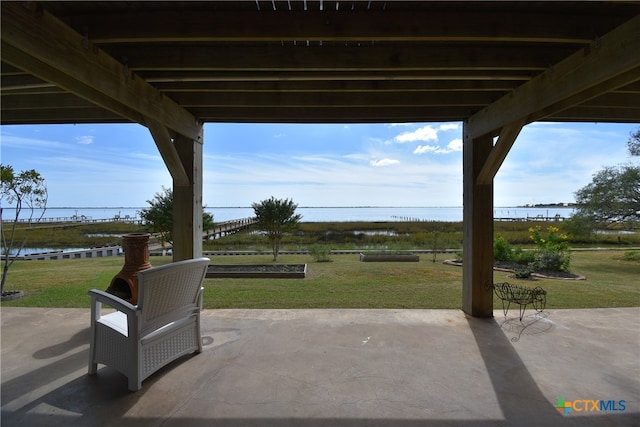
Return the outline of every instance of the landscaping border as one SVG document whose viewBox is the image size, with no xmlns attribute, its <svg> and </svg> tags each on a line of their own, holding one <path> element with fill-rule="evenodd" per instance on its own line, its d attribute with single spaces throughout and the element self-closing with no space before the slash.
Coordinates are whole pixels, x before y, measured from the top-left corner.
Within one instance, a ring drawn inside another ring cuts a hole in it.
<svg viewBox="0 0 640 427">
<path fill-rule="evenodd" d="M 307 264 L 253 264 L 249 265 L 237 264 L 212 264 L 207 268 L 206 278 L 293 278 L 306 278 Z"/>
<path fill-rule="evenodd" d="M 550 273 L 545 274 L 538 272 L 534 272 L 530 275 L 537 278 L 560 280 L 586 280 L 585 276 L 573 273 L 571 273 L 571 276 L 563 275 L 554 275 Z M 462 268 L 463 263 L 456 260 L 445 260 L 442 264 L 457 266 Z M 511 273 L 515 273 L 516 270 L 493 266 L 493 271 L 498 271 Z"/>
</svg>

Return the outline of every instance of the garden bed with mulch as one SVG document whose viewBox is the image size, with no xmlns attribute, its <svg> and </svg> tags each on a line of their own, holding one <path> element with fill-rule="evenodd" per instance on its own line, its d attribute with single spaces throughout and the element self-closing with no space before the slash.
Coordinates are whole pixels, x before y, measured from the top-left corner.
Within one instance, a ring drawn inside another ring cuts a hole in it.
<svg viewBox="0 0 640 427">
<path fill-rule="evenodd" d="M 586 280 L 585 276 L 573 273 L 560 271 L 534 271 L 531 274 L 532 279 L 539 278 L 569 280 Z M 527 268 L 527 266 L 517 263 L 497 262 L 494 265 L 494 270 L 499 271 L 515 273 L 517 271 Z M 445 260 L 444 263 L 449 265 L 462 266 L 462 262 L 457 260 Z"/>
<path fill-rule="evenodd" d="M 275 264 L 227 265 L 222 265 L 212 264 L 207 268 L 206 278 L 306 278 L 307 264 Z"/>
<path fill-rule="evenodd" d="M 419 262 L 419 256 L 414 254 L 401 253 L 397 253 L 391 252 L 389 253 L 384 252 L 380 253 L 360 253 L 360 261 L 363 262 Z"/>
</svg>

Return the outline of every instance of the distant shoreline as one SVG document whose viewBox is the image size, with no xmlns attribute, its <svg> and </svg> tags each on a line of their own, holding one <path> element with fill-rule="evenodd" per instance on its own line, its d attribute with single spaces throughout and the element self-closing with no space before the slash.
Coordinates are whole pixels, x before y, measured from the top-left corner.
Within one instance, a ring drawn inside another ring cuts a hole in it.
<svg viewBox="0 0 640 427">
<path fill-rule="evenodd" d="M 463 207 L 369 207 L 365 206 L 351 207 L 298 207 L 296 212 L 302 215 L 302 222 L 376 222 L 435 221 L 458 222 L 463 220 Z M 56 221 L 117 219 L 122 221 L 139 220 L 143 208 L 125 207 L 110 208 L 100 207 L 83 208 L 79 207 L 68 208 L 60 207 L 47 208 L 43 219 L 49 222 Z M 573 213 L 575 209 L 566 206 L 540 207 L 497 207 L 493 209 L 493 216 L 502 220 L 508 219 L 523 220 L 534 217 L 558 217 L 569 218 Z M 206 206 L 205 212 L 212 214 L 216 223 L 251 217 L 255 215 L 252 207 L 210 207 Z M 13 210 L 5 208 L 3 214 L 5 220 L 10 217 Z"/>
<path fill-rule="evenodd" d="M 361 205 L 357 206 L 298 206 L 299 209 L 395 209 L 462 209 L 464 206 L 417 206 L 367 205 Z M 91 207 L 83 206 L 56 206 L 52 207 L 47 207 L 46 210 L 54 209 L 59 210 L 108 210 L 125 209 L 129 210 L 140 209 L 145 209 L 150 206 L 139 207 L 133 206 L 95 206 Z M 556 208 L 575 208 L 576 203 L 552 203 L 548 204 L 534 204 L 516 205 L 494 206 L 494 209 L 535 208 L 533 209 Z M 206 206 L 205 209 L 251 209 L 251 206 Z M 4 209 L 16 209 L 12 207 L 7 207 Z"/>
</svg>

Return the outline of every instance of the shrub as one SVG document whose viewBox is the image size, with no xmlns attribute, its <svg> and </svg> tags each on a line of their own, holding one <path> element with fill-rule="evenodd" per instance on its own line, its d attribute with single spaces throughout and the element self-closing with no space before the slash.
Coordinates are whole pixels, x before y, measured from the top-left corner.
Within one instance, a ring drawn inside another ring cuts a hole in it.
<svg viewBox="0 0 640 427">
<path fill-rule="evenodd" d="M 536 270 L 551 271 L 569 271 L 570 258 L 570 254 L 567 240 L 567 236 L 563 234 L 559 234 L 559 228 L 552 226 L 548 226 L 546 237 L 541 234 L 541 227 L 529 228 L 530 237 L 535 243 L 537 247 L 535 251 L 535 259 L 530 266 Z"/>
<path fill-rule="evenodd" d="M 493 247 L 494 261 L 511 261 L 513 258 L 513 252 L 512 248 L 510 244 L 507 240 L 503 238 L 501 234 L 497 234 L 494 239 Z"/>
<path fill-rule="evenodd" d="M 626 251 L 623 256 L 623 260 L 626 261 L 636 261 L 636 262 L 640 261 L 640 252 L 634 251 Z"/>
<path fill-rule="evenodd" d="M 513 261 L 517 262 L 518 264 L 529 265 L 535 261 L 535 251 L 526 251 L 519 247 L 514 250 L 513 255 Z"/>
<path fill-rule="evenodd" d="M 533 272 L 531 269 L 527 268 L 522 268 L 524 269 L 519 269 L 515 270 L 515 278 L 520 279 L 530 279 Z"/>
<path fill-rule="evenodd" d="M 314 246 L 309 249 L 309 253 L 313 258 L 317 262 L 331 262 L 331 251 L 328 247 L 324 246 Z"/>
</svg>

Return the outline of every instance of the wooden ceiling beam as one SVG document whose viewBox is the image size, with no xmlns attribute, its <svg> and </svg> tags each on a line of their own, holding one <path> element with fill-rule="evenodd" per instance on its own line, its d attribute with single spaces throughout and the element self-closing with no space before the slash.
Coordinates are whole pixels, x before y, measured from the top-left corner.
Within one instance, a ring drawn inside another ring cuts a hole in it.
<svg viewBox="0 0 640 427">
<path fill-rule="evenodd" d="M 2 124 L 57 124 L 61 123 L 68 124 L 91 123 L 135 123 L 119 115 L 94 106 L 93 107 L 40 109 L 18 110 L 2 110 Z M 71 122 L 69 119 L 70 116 L 74 118 Z"/>
<path fill-rule="evenodd" d="M 256 70 L 261 72 L 300 71 L 312 72 L 317 71 L 410 71 L 437 70 L 462 71 L 512 70 L 517 71 L 539 72 L 574 52 L 576 48 L 537 46 L 528 47 L 525 56 L 521 46 L 512 47 L 496 45 L 453 46 L 444 50 L 440 45 L 414 46 L 410 44 L 397 46 L 370 45 L 358 47 L 332 46 L 283 46 L 193 45 L 162 45 L 152 44 L 141 49 L 139 45 L 120 45 L 107 49 L 111 55 L 127 65 L 134 72 L 159 71 L 249 71 Z"/>
<path fill-rule="evenodd" d="M 367 81 L 252 81 L 242 82 L 236 81 L 176 82 L 154 83 L 157 89 L 169 95 L 188 92 L 201 93 L 269 92 L 290 93 L 301 92 L 305 93 L 318 92 L 374 92 L 378 93 L 387 92 L 451 92 L 466 91 L 482 92 L 509 91 L 515 89 L 523 81 L 495 80 L 465 81 L 460 80 L 428 81 L 405 81 L 397 80 L 393 81 L 381 80 Z"/>
<path fill-rule="evenodd" d="M 317 106 L 346 107 L 367 106 L 378 107 L 415 106 L 478 106 L 482 107 L 501 96 L 503 92 L 412 92 L 404 93 L 350 92 L 340 93 L 310 92 L 282 93 L 278 92 L 232 93 L 212 93 L 210 97 L 203 98 L 199 93 L 172 93 L 172 98 L 186 108 L 199 107 L 241 107 L 245 106 L 266 107 L 294 107 Z"/>
<path fill-rule="evenodd" d="M 147 126 L 166 165 L 172 177 L 174 185 L 179 186 L 189 186 L 190 180 L 176 148 L 174 144 L 174 139 L 167 128 L 162 123 L 148 119 Z"/>
<path fill-rule="evenodd" d="M 557 113 L 543 121 L 562 122 L 574 122 L 605 123 L 609 122 L 622 123 L 638 123 L 640 116 L 640 102 L 636 102 L 633 106 L 623 108 L 601 107 L 603 108 L 591 107 L 585 107 L 579 106 Z"/>
<path fill-rule="evenodd" d="M 200 136 L 201 123 L 191 114 L 124 67 L 118 62 L 46 11 L 38 4 L 9 2 L 2 5 L 1 24 L 1 50 L 2 60 L 18 68 L 63 88 L 95 104 L 135 122 L 146 124 L 147 117 L 160 122 L 179 133 L 195 139 Z"/>
<path fill-rule="evenodd" d="M 615 91 L 597 97 L 581 104 L 581 107 L 586 107 L 593 108 L 591 107 L 604 108 L 637 108 L 640 104 L 640 92 L 621 92 Z"/>
<path fill-rule="evenodd" d="M 476 185 L 484 185 L 491 184 L 501 165 L 512 147 L 524 124 L 524 119 L 517 122 L 511 123 L 503 128 L 498 139 L 492 148 L 479 173 L 476 179 Z"/>
<path fill-rule="evenodd" d="M 238 42 L 259 41 L 263 42 L 300 41 L 350 42 L 367 41 L 404 42 L 411 41 L 434 42 L 489 42 L 510 43 L 517 42 L 540 43 L 588 43 L 596 35 L 605 33 L 610 22 L 577 9 L 572 14 L 571 25 L 567 25 L 564 15 L 555 15 L 539 11 L 483 12 L 463 6 L 442 11 L 431 8 L 409 11 L 393 10 L 392 4 L 384 11 L 349 10 L 299 11 L 279 10 L 257 11 L 202 10 L 194 6 L 184 7 L 179 4 L 173 8 L 159 8 L 148 10 L 137 10 L 133 7 L 105 9 L 98 14 L 76 14 L 62 18 L 80 33 L 87 33 L 93 41 L 101 43 L 213 42 Z M 117 27 L 111 26 L 111 22 L 119 22 Z M 450 25 L 453 19 L 457 25 Z"/>
<path fill-rule="evenodd" d="M 612 31 L 590 46 L 575 53 L 543 73 L 469 118 L 465 131 L 465 138 L 473 139 L 485 135 L 497 135 L 502 127 L 524 119 L 525 124 L 547 117 L 634 82 L 640 78 L 640 14 Z"/>
<path fill-rule="evenodd" d="M 521 71 L 513 70 L 500 71 L 492 70 L 450 70 L 443 69 L 435 71 L 431 70 L 410 71 L 404 70 L 344 72 L 332 71 L 310 71 L 280 72 L 255 70 L 249 71 L 193 71 L 189 72 L 173 71 L 147 71 L 137 73 L 150 84 L 171 83 L 237 82 L 284 82 L 316 82 L 393 81 L 458 81 L 462 80 L 473 81 L 516 81 L 525 82 L 530 80 L 535 74 L 528 70 Z"/>
<path fill-rule="evenodd" d="M 365 107 L 338 108 L 334 109 L 311 107 L 266 107 L 262 108 L 250 107 L 222 108 L 197 108 L 198 113 L 209 122 L 237 122 L 248 123 L 257 122 L 280 123 L 295 123 L 299 122 L 314 123 L 351 123 L 445 121 L 461 121 L 474 111 L 468 108 L 460 107 L 437 108 L 429 107 L 416 108 L 408 107 L 383 108 Z M 3 124 L 32 124 L 71 123 L 66 119 L 70 113 L 75 118 L 72 123 L 115 123 L 130 122 L 115 114 L 105 115 L 103 110 L 93 107 L 77 107 L 19 110 L 3 109 Z M 636 107 L 615 108 L 573 107 L 548 118 L 542 121 L 593 122 L 616 122 L 637 123 L 640 112 L 640 108 Z M 593 117 L 600 117 L 596 121 Z"/>
<path fill-rule="evenodd" d="M 271 123 L 373 123 L 441 121 L 460 121 L 478 109 L 471 107 L 373 107 L 369 106 L 359 107 L 261 107 L 254 107 L 249 106 L 232 108 L 225 107 L 193 108 L 199 115 L 208 122 Z"/>
<path fill-rule="evenodd" d="M 3 113 L 9 110 L 33 110 L 63 108 L 83 108 L 94 107 L 94 104 L 74 94 L 68 93 L 38 94 L 28 94 L 22 93 L 18 95 L 8 95 L 4 94 L 0 99 L 1 106 Z"/>
<path fill-rule="evenodd" d="M 38 90 L 55 88 L 59 91 L 63 91 L 50 82 L 43 81 L 43 80 L 26 74 L 16 75 L 5 75 L 3 74 L 0 79 L 0 86 L 3 97 L 7 91 L 21 91 L 32 90 L 36 91 Z"/>
</svg>

